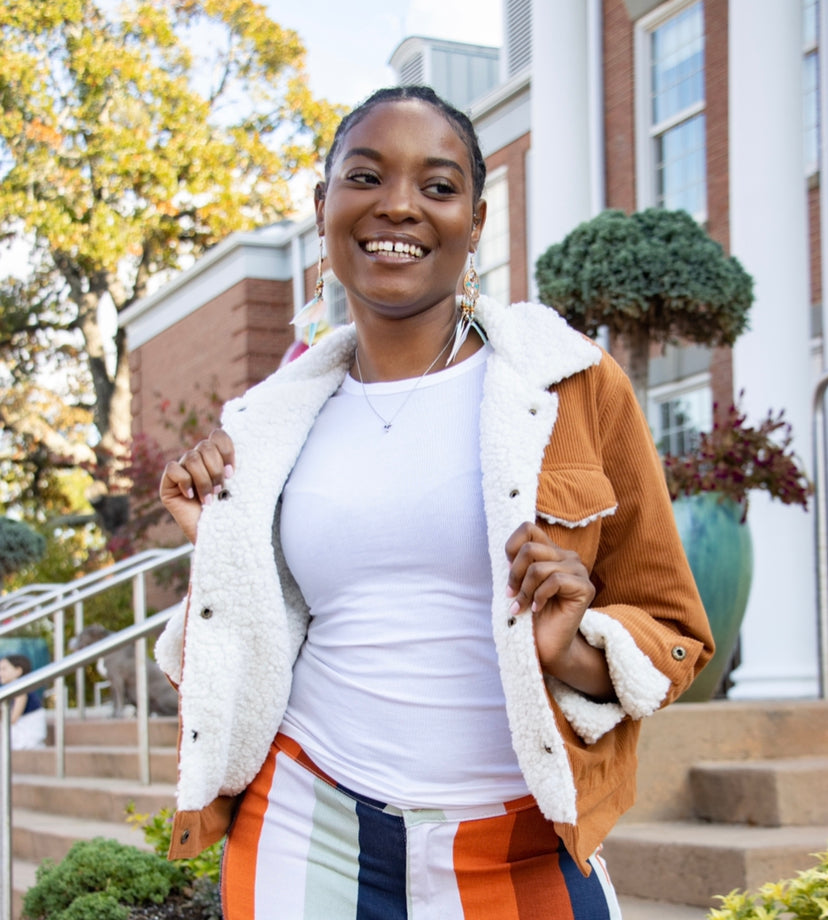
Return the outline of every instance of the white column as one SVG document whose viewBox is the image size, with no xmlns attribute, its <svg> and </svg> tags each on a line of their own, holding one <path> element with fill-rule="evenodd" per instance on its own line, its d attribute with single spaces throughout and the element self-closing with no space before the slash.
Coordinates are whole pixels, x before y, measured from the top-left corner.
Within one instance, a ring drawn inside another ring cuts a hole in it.
<svg viewBox="0 0 828 920">
<path fill-rule="evenodd" d="M 594 108 L 588 6 L 583 0 L 533 0 L 532 14 L 531 153 L 529 171 L 529 253 L 530 289 L 535 293 L 534 268 L 538 256 L 554 243 L 560 242 L 576 225 L 592 216 L 594 180 L 591 171 L 591 147 L 590 114 Z"/>
<path fill-rule="evenodd" d="M 809 338 L 809 304 L 806 206 L 802 138 L 802 55 L 800 0 L 729 0 L 730 249 L 754 278 L 756 299 L 751 312 L 750 327 L 734 347 L 734 391 L 746 390 L 743 403 L 750 421 L 757 422 L 771 409 L 783 409 L 794 430 L 796 449 L 810 470 L 811 392 Z M 742 635 L 742 665 L 735 674 L 736 686 L 730 695 L 739 698 L 773 698 L 817 695 L 817 677 L 813 515 L 753 493 L 748 516 L 754 543 L 754 578 Z"/>
</svg>

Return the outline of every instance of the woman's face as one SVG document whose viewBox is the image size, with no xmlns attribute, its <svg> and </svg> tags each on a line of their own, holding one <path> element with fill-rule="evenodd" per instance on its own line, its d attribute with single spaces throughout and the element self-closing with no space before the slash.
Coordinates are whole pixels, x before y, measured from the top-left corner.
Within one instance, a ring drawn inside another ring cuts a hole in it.
<svg viewBox="0 0 828 920">
<path fill-rule="evenodd" d="M 7 684 L 21 677 L 23 673 L 23 669 L 19 667 L 15 667 L 8 659 L 4 658 L 0 660 L 0 684 Z"/>
<path fill-rule="evenodd" d="M 464 270 L 468 253 L 476 248 L 485 217 L 485 201 L 473 208 L 473 188 L 470 158 L 466 146 L 447 119 L 434 107 L 417 99 L 380 103 L 347 132 L 331 167 L 329 184 L 317 207 L 318 227 L 324 235 L 330 266 L 347 291 L 352 314 L 357 321 L 370 314 L 397 319 L 418 315 L 439 304 L 454 313 L 458 279 Z"/>
</svg>

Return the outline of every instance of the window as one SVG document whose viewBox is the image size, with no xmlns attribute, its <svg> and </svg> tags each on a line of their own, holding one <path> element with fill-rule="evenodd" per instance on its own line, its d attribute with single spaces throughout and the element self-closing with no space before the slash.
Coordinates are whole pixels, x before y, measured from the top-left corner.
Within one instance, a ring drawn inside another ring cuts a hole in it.
<svg viewBox="0 0 828 920">
<path fill-rule="evenodd" d="M 707 374 L 651 390 L 649 396 L 650 405 L 648 414 L 653 430 L 653 436 L 660 453 L 683 454 L 697 445 L 700 433 L 711 430 L 712 424 L 712 397 Z"/>
<path fill-rule="evenodd" d="M 819 93 L 819 54 L 818 45 L 820 8 L 818 0 L 803 0 L 803 101 L 804 153 L 806 174 L 810 175 L 818 171 L 820 154 Z"/>
<path fill-rule="evenodd" d="M 346 324 L 348 320 L 348 312 L 346 292 L 343 286 L 331 272 L 326 272 L 324 276 L 324 292 L 323 296 L 327 307 L 327 321 L 332 326 Z"/>
<path fill-rule="evenodd" d="M 653 205 L 670 209 L 684 209 L 701 222 L 706 216 L 705 61 L 703 3 L 697 0 L 691 4 L 675 2 L 643 21 L 638 33 L 638 55 L 640 84 L 647 89 L 644 97 L 639 99 L 639 120 L 641 140 L 639 147 L 639 185 L 644 201 L 640 202 L 641 207 Z"/>
<path fill-rule="evenodd" d="M 508 176 L 505 167 L 495 171 L 488 177 L 483 196 L 487 202 L 487 215 L 475 261 L 481 281 L 481 292 L 504 304 L 510 303 L 510 274 L 509 261 L 510 249 L 509 224 Z"/>
</svg>

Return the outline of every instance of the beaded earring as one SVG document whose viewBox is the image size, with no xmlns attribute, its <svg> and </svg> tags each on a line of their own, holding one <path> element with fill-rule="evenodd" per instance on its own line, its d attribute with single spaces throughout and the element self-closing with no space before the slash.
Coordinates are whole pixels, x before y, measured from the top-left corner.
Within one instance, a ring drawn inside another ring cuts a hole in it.
<svg viewBox="0 0 828 920">
<path fill-rule="evenodd" d="M 317 277 L 313 298 L 292 318 L 291 323 L 300 329 L 308 328 L 307 342 L 309 346 L 313 345 L 317 330 L 321 322 L 326 318 L 327 306 L 324 300 L 324 283 L 322 270 L 323 254 L 323 236 L 319 236 L 319 251 L 317 269 Z"/>
<path fill-rule="evenodd" d="M 471 328 L 475 329 L 485 342 L 487 338 L 475 318 L 475 310 L 480 290 L 480 281 L 474 266 L 473 252 L 469 253 L 469 265 L 463 280 L 463 293 L 460 304 L 460 313 L 456 327 L 453 344 L 446 363 L 447 366 L 452 363 L 466 339 Z"/>
</svg>

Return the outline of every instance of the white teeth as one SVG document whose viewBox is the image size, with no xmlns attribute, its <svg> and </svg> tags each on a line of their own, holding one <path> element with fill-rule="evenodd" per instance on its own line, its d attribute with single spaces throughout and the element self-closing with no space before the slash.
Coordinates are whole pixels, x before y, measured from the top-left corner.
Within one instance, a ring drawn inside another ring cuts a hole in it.
<svg viewBox="0 0 828 920">
<path fill-rule="evenodd" d="M 399 241 L 395 242 L 388 240 L 382 240 L 378 241 L 370 241 L 365 244 L 365 248 L 367 252 L 379 252 L 396 256 L 406 256 L 418 258 L 422 258 L 425 254 L 423 248 L 417 245 Z"/>
</svg>

